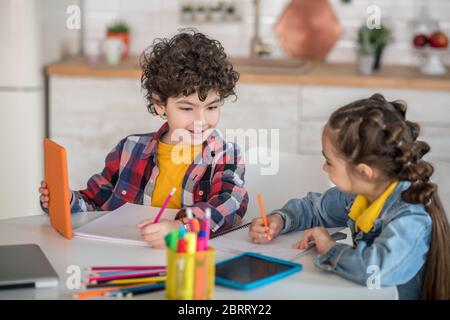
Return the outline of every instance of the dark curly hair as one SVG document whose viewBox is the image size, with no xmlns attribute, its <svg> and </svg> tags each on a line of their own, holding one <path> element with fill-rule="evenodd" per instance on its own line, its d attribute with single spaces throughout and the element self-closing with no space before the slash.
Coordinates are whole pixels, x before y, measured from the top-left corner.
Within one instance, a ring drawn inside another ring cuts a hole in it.
<svg viewBox="0 0 450 320">
<path fill-rule="evenodd" d="M 397 180 L 404 180 L 411 181 L 410 187 L 402 193 L 402 200 L 411 203 L 420 203 L 424 205 L 432 220 L 432 238 L 423 277 L 422 298 L 427 299 L 450 299 L 450 226 L 438 194 L 438 186 L 430 181 L 433 171 L 433 166 L 422 158 L 431 149 L 425 141 L 418 140 L 420 129 L 419 124 L 406 119 L 407 104 L 400 100 L 389 102 L 380 94 L 374 94 L 370 98 L 358 100 L 340 108 L 331 115 L 327 125 L 335 134 L 329 134 L 331 142 L 340 155 L 350 163 L 354 165 L 361 163 L 372 165 L 380 169 L 386 177 Z"/>
<path fill-rule="evenodd" d="M 140 58 L 140 64 L 143 71 L 141 78 L 142 89 L 146 92 L 145 97 L 148 103 L 147 108 L 150 113 L 156 115 L 155 102 L 166 105 L 168 98 L 182 95 L 187 96 L 197 92 L 200 101 L 204 101 L 210 90 L 217 91 L 222 101 L 229 96 L 237 97 L 234 90 L 240 74 L 234 70 L 226 55 L 222 46 L 219 41 L 210 39 L 203 34 L 191 29 L 182 29 L 180 33 L 170 39 L 158 38 L 154 40 L 153 45 L 144 50 Z"/>
</svg>

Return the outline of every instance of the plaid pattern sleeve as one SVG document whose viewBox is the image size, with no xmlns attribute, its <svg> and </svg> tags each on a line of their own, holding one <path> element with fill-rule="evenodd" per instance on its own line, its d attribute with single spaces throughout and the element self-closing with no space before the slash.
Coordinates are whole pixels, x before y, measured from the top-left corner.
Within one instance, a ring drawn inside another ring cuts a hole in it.
<svg viewBox="0 0 450 320">
<path fill-rule="evenodd" d="M 211 232 L 221 231 L 231 227 L 239 223 L 245 214 L 249 200 L 247 191 L 244 186 L 245 165 L 238 148 L 236 144 L 230 143 L 224 143 L 224 151 L 214 160 L 211 186 L 205 201 L 195 201 L 193 208 L 193 213 L 197 216 L 203 217 L 206 208 L 211 208 Z"/>
<path fill-rule="evenodd" d="M 96 174 L 91 177 L 87 183 L 87 188 L 79 191 L 72 191 L 71 211 L 72 213 L 89 211 L 109 210 L 103 206 L 110 198 L 118 178 L 123 147 L 127 137 L 119 142 L 116 146 L 107 156 L 105 160 L 105 166 L 101 173 Z"/>
</svg>

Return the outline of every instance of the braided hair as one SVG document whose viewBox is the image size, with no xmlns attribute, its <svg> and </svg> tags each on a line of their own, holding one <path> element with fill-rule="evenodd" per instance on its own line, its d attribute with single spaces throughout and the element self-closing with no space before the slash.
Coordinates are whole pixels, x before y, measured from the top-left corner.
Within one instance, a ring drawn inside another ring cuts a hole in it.
<svg viewBox="0 0 450 320">
<path fill-rule="evenodd" d="M 333 113 L 328 121 L 327 126 L 337 133 L 330 136 L 330 140 L 340 156 L 353 166 L 362 163 L 378 168 L 386 178 L 396 180 L 411 181 L 410 187 L 402 193 L 402 199 L 406 202 L 423 204 L 432 219 L 432 234 L 431 243 L 424 271 L 422 297 L 426 299 L 450 299 L 450 229 L 448 221 L 437 191 L 438 186 L 430 181 L 434 169 L 430 163 L 422 159 L 430 151 L 430 147 L 426 142 L 419 140 L 420 127 L 417 123 L 406 120 L 407 104 L 400 100 L 389 102 L 380 94 L 374 94 L 370 98 L 358 100 L 340 108 Z"/>
</svg>

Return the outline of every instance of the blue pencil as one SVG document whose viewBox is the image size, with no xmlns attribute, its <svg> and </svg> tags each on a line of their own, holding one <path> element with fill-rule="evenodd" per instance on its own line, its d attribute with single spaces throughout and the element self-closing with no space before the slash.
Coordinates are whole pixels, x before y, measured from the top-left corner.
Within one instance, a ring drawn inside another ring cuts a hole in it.
<svg viewBox="0 0 450 320">
<path fill-rule="evenodd" d="M 139 294 L 147 293 L 164 289 L 165 287 L 165 283 L 155 283 L 157 284 L 142 285 L 142 286 L 125 289 L 121 289 L 109 292 L 104 295 L 111 297 L 121 297 L 125 295 L 129 297 Z"/>
</svg>

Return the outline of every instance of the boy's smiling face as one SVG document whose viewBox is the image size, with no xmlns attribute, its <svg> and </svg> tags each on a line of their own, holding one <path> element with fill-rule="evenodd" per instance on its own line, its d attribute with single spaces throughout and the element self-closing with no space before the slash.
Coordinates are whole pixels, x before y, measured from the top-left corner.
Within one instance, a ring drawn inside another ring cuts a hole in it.
<svg viewBox="0 0 450 320">
<path fill-rule="evenodd" d="M 201 143 L 207 138 L 209 130 L 215 128 L 220 118 L 221 99 L 217 91 L 210 91 L 204 102 L 200 100 L 197 92 L 187 96 L 169 97 L 165 106 L 155 103 L 155 109 L 160 116 L 166 115 L 169 127 L 169 131 L 160 139 L 166 143 L 175 144 L 180 142 L 180 132 L 183 139 L 188 135 L 191 141 Z M 200 136 L 201 141 L 197 140 Z M 185 143 L 189 141 L 182 141 Z"/>
</svg>

